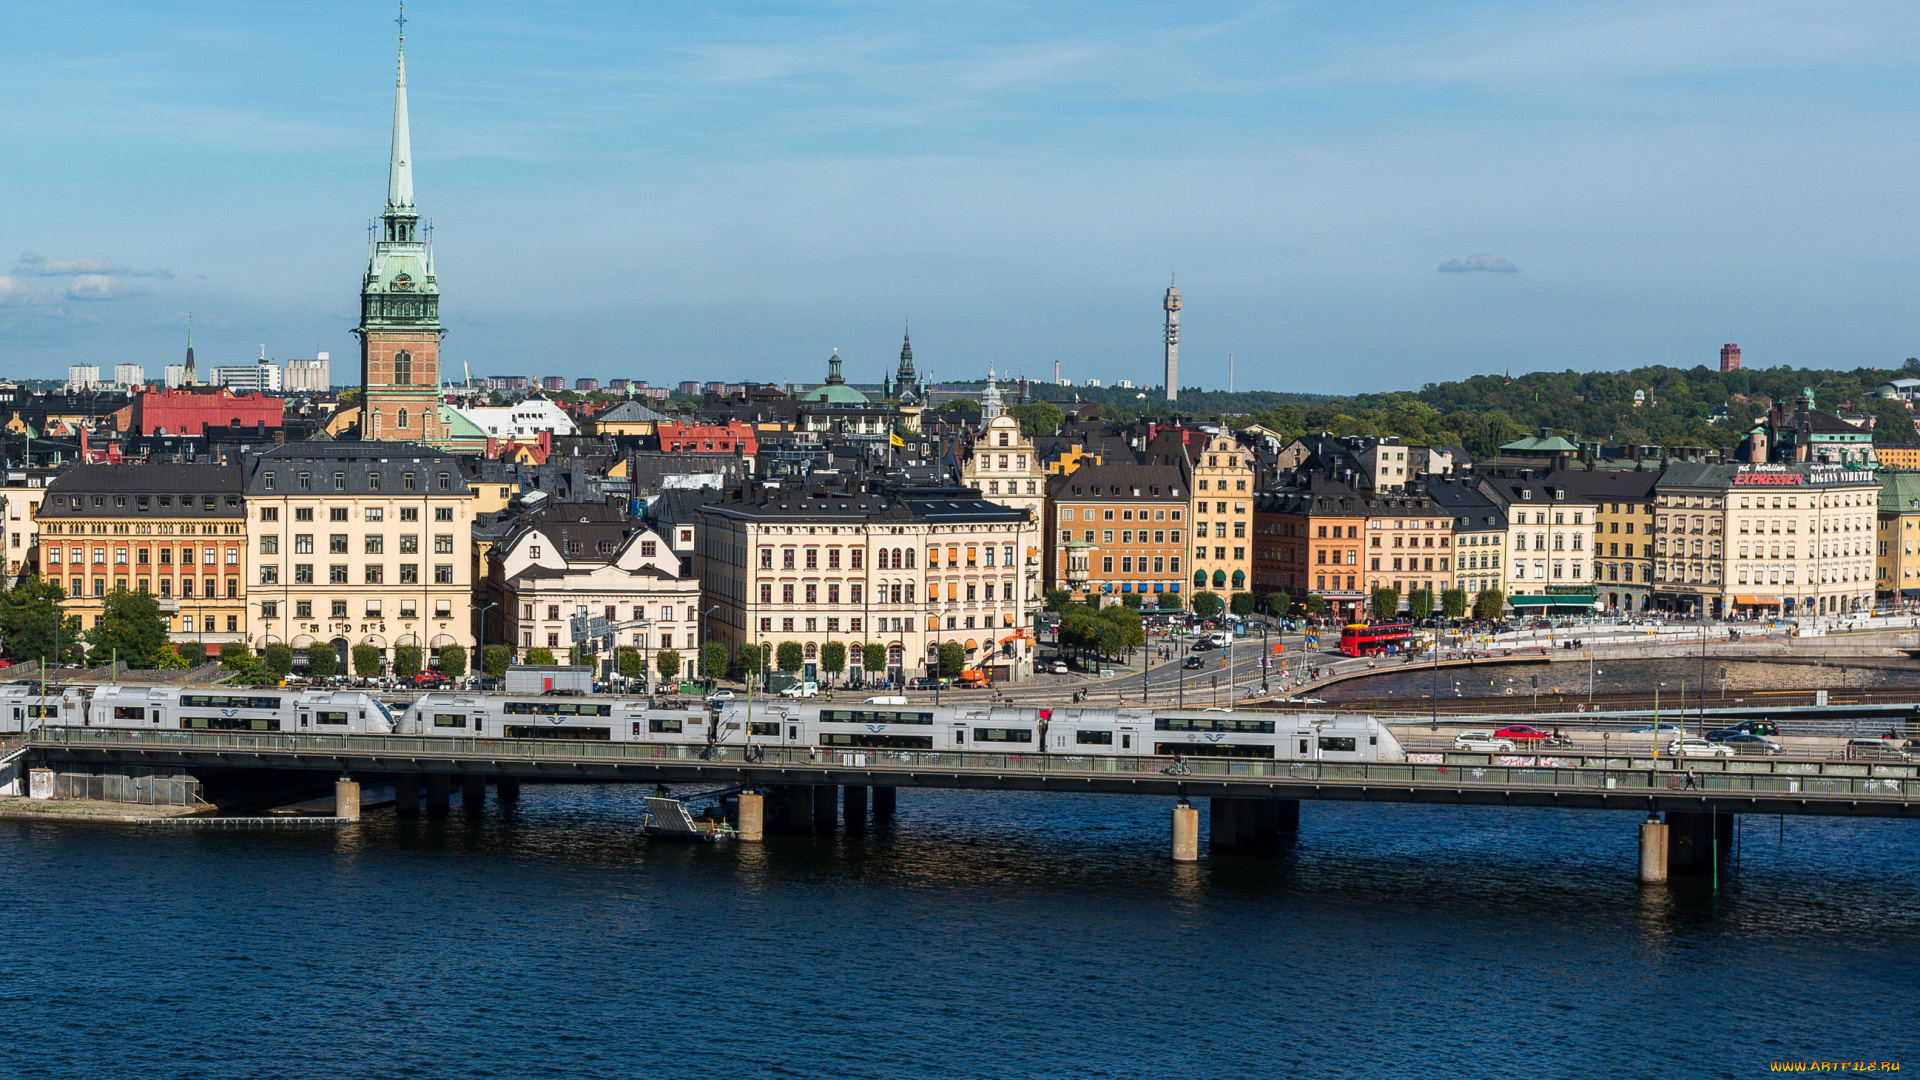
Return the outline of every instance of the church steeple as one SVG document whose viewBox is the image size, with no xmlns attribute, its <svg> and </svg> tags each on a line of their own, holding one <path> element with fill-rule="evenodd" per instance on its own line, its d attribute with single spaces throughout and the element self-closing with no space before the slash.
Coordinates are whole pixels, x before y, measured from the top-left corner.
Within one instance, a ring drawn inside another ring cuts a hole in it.
<svg viewBox="0 0 1920 1080">
<path fill-rule="evenodd" d="M 187 321 L 187 342 L 183 378 L 184 385 L 190 387 L 197 385 L 197 376 L 192 327 L 192 315 L 188 312 Z"/>
<path fill-rule="evenodd" d="M 918 395 L 919 383 L 914 366 L 909 326 L 903 335 L 903 345 L 895 377 L 895 391 L 901 401 L 910 400 Z"/>
<path fill-rule="evenodd" d="M 842 362 L 835 347 L 829 361 L 826 385 L 843 385 L 845 381 L 842 372 Z"/>
<path fill-rule="evenodd" d="M 398 19 L 401 30 L 398 40 L 397 78 L 390 162 L 389 189 L 386 208 L 388 216 L 393 216 L 396 211 L 411 213 L 414 209 L 414 203 L 404 44 L 404 6 L 402 2 Z"/>
</svg>

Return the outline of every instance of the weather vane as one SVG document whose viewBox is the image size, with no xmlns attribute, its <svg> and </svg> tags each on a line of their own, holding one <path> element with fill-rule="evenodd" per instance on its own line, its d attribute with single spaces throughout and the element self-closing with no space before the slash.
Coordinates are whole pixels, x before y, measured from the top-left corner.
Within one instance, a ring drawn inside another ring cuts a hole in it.
<svg viewBox="0 0 1920 1080">
<path fill-rule="evenodd" d="M 404 14 L 404 2 L 399 3 L 399 14 L 395 21 L 399 28 L 399 33 L 398 37 L 400 41 L 404 42 L 404 25 L 406 21 Z"/>
</svg>

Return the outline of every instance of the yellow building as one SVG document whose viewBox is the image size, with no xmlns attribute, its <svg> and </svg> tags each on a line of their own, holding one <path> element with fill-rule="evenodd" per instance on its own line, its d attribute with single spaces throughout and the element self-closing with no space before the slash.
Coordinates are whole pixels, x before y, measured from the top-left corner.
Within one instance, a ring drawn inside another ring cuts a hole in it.
<svg viewBox="0 0 1920 1080">
<path fill-rule="evenodd" d="M 1231 435 L 1185 431 L 1185 448 L 1191 463 L 1192 583 L 1195 590 L 1207 589 L 1226 597 L 1249 589 L 1253 568 L 1250 533 L 1252 526 L 1251 500 L 1254 481 L 1253 456 Z M 1149 446 L 1150 459 L 1156 450 Z"/>
<path fill-rule="evenodd" d="M 1877 512 L 1875 593 L 1881 601 L 1908 602 L 1920 597 L 1920 471 L 1884 471 L 1879 474 L 1881 488 Z"/>
</svg>

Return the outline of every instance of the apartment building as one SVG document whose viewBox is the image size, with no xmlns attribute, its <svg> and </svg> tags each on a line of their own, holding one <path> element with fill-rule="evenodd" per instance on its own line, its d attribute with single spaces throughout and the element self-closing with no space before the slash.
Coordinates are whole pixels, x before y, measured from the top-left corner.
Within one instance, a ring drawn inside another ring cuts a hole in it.
<svg viewBox="0 0 1920 1080">
<path fill-rule="evenodd" d="M 39 571 L 38 556 L 38 513 L 54 471 L 36 468 L 11 469 L 6 473 L 4 486 L 0 486 L 0 528 L 4 530 L 6 573 L 0 587 L 10 587 Z"/>
<path fill-rule="evenodd" d="M 1017 419 L 1003 413 L 986 420 L 960 465 L 961 484 L 980 492 L 989 502 L 1027 512 L 1036 524 L 1045 521 L 1048 472 L 1038 459 L 1033 441 L 1024 434 Z M 1021 555 L 1028 574 L 1023 586 L 1028 603 L 1038 603 L 1042 589 L 1043 557 L 1037 528 L 1034 545 Z"/>
<path fill-rule="evenodd" d="M 1426 590 L 1437 596 L 1452 584 L 1453 515 L 1419 490 L 1412 492 L 1377 493 L 1363 502 L 1366 514 L 1363 589 L 1367 592 L 1391 588 L 1400 594 L 1403 604 L 1412 592 Z"/>
<path fill-rule="evenodd" d="M 1881 486 L 1877 506 L 1877 522 L 1875 588 L 1878 600 L 1907 606 L 1920 598 L 1920 473 L 1886 470 L 1878 473 Z"/>
<path fill-rule="evenodd" d="M 1597 529 L 1594 505 L 1575 497 L 1553 472 L 1543 477 L 1529 469 L 1481 477 L 1477 488 L 1501 509 L 1507 522 L 1503 587 L 1511 607 L 1525 613 L 1591 613 L 1594 604 L 1593 555 Z"/>
<path fill-rule="evenodd" d="M 429 656 L 447 645 L 474 646 L 471 618 L 473 495 L 455 458 L 425 445 L 393 442 L 295 442 L 247 459 L 245 482 L 255 637 L 259 642 L 286 641 L 299 653 L 317 641 L 331 642 L 343 656 L 355 645 L 369 645 L 390 661 L 393 646 L 419 645 Z"/>
<path fill-rule="evenodd" d="M 1161 595 L 1177 597 L 1184 591 L 1186 539 L 1190 527 L 1187 515 L 1193 506 L 1184 458 L 1178 455 L 1161 464 L 1084 464 L 1070 474 L 1050 476 L 1047 483 L 1049 535 L 1046 542 L 1048 588 L 1069 589 L 1075 602 L 1093 604 L 1123 602 L 1128 595 L 1141 595 L 1144 606 L 1159 607 Z"/>
<path fill-rule="evenodd" d="M 1254 466 L 1252 455 L 1229 434 L 1188 432 L 1187 451 L 1191 465 L 1192 579 L 1195 590 L 1209 589 L 1224 596 L 1248 590 L 1253 577 L 1252 547 Z M 1154 459 L 1156 447 L 1150 443 L 1147 450 L 1149 462 Z"/>
<path fill-rule="evenodd" d="M 1654 577 L 1655 490 L 1662 472 L 1656 468 L 1612 468 L 1591 467 L 1557 470 L 1551 478 L 1568 489 L 1571 497 L 1592 504 L 1596 527 L 1593 545 L 1594 565 L 1590 576 L 1597 602 L 1607 611 L 1629 613 L 1648 609 L 1653 605 Z"/>
<path fill-rule="evenodd" d="M 197 641 L 212 651 L 229 641 L 249 642 L 248 542 L 243 468 L 225 465 L 94 465 L 74 466 L 49 483 L 37 518 L 42 576 L 65 587 L 68 598 L 62 606 L 88 629 L 99 622 L 105 597 L 116 589 L 157 595 L 164 625 L 175 639 Z"/>
<path fill-rule="evenodd" d="M 789 642 L 802 646 L 805 677 L 822 677 L 821 649 L 832 641 L 847 645 L 847 678 L 908 678 L 936 672 L 939 646 L 949 641 L 960 645 L 969 666 L 1000 681 L 1031 675 L 1033 643 L 1023 552 L 1037 545 L 1038 524 L 1027 511 L 996 505 L 971 489 L 951 487 L 868 488 L 855 481 L 844 487 L 792 488 L 756 483 L 696 510 L 698 552 L 695 564 L 706 606 L 713 609 L 706 623 L 707 639 L 725 642 L 733 654 L 750 647 L 772 652 Z M 863 651 L 871 643 L 886 649 L 886 672 L 865 671 Z"/>
<path fill-rule="evenodd" d="M 1347 483 L 1318 473 L 1292 477 L 1296 485 L 1263 492 L 1256 501 L 1254 530 L 1257 541 L 1254 578 L 1260 591 L 1288 591 L 1299 604 L 1314 594 L 1321 597 L 1331 618 L 1352 619 L 1364 615 L 1365 568 L 1361 561 L 1366 542 L 1367 520 L 1364 496 Z"/>
<path fill-rule="evenodd" d="M 1471 604 L 1480 593 L 1490 589 L 1503 590 L 1508 528 L 1504 510 L 1482 492 L 1471 478 L 1440 477 L 1430 481 L 1425 492 L 1438 512 L 1450 515 L 1452 520 L 1453 566 L 1450 587 L 1464 590 Z"/>
</svg>

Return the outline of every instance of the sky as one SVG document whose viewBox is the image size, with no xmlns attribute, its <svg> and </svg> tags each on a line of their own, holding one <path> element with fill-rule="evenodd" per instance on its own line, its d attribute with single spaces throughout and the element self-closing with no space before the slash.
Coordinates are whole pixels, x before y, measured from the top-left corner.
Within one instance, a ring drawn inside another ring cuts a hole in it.
<svg viewBox="0 0 1920 1080">
<path fill-rule="evenodd" d="M 1160 382 L 1162 295 L 1173 274 L 1183 294 L 1182 384 L 1235 388 L 1341 393 L 1398 389 L 1479 373 L 1715 363 L 1721 342 L 1739 342 L 1748 366 L 1895 366 L 1915 354 L 1918 6 L 1888 2 L 1189 2 L 655 4 L 414 0 L 406 27 L 417 204 L 434 226 L 449 373 L 818 381 L 837 347 L 852 381 L 876 381 L 894 365 L 909 318 L 919 370 L 941 380 L 1000 375 Z M 0 374 L 62 378 L 69 363 L 178 363 L 190 311 L 201 365 L 332 354 L 336 383 L 355 378 L 353 327 L 368 224 L 384 202 L 394 77 L 394 5 L 77 1 L 1 7 Z"/>
</svg>

